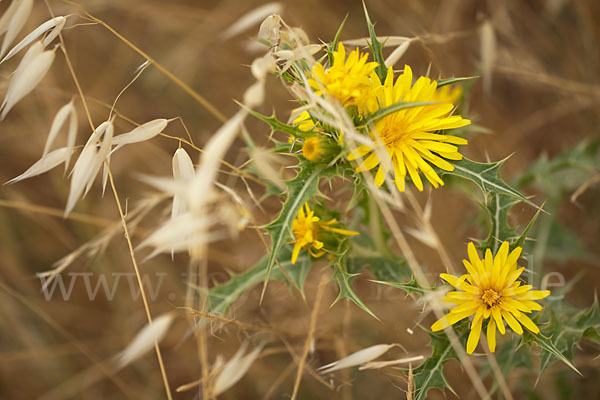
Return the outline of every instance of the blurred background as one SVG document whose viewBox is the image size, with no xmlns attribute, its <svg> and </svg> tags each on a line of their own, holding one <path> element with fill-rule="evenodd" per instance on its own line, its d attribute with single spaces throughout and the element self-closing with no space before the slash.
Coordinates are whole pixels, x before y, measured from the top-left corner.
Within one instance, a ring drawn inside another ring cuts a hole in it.
<svg viewBox="0 0 600 400">
<path fill-rule="evenodd" d="M 442 0 L 365 0 L 378 35 L 418 37 L 397 65 L 410 64 L 416 73 L 445 77 L 483 75 L 490 84 L 484 91 L 483 79 L 466 83 L 462 113 L 480 128 L 463 152 L 468 158 L 479 161 L 507 159 L 501 173 L 506 181 L 515 182 L 537 205 L 547 201 L 548 214 L 539 219 L 535 236 L 545 245 L 532 247 L 545 272 L 559 272 L 573 287 L 565 298 L 581 308 L 592 304 L 600 278 L 600 212 L 599 167 L 597 147 L 600 119 L 600 2 L 589 0 L 490 1 Z M 118 230 L 101 254 L 79 256 L 66 271 L 79 274 L 68 302 L 56 293 L 46 301 L 37 273 L 49 270 L 56 261 L 120 222 L 110 190 L 103 199 L 99 182 L 77 206 L 73 219 L 62 219 L 69 184 L 60 167 L 49 173 L 11 186 L 0 186 L 0 398 L 165 399 L 157 358 L 152 352 L 110 378 L 92 379 L 99 374 L 97 365 L 123 350 L 147 320 L 140 298 L 132 298 L 129 284 L 117 284 L 112 301 L 101 293 L 90 301 L 83 276 L 89 276 L 93 288 L 100 273 L 108 274 L 110 284 L 119 273 L 130 277 L 133 271 L 126 241 Z M 158 1 L 154 0 L 82 0 L 80 4 L 179 77 L 227 117 L 234 114 L 246 88 L 254 82 L 248 66 L 267 49 L 256 45 L 257 24 L 225 40 L 222 33 L 243 15 L 267 2 L 251 0 Z M 359 295 L 383 322 L 378 322 L 352 304 L 341 302 L 328 308 L 337 295 L 335 284 L 327 287 L 315 336 L 315 349 L 307 361 L 314 368 L 376 343 L 401 343 L 410 355 L 428 354 L 428 338 L 417 326 L 432 324 L 433 316 L 422 317 L 420 306 L 399 291 L 376 289 L 366 271 L 355 283 Z M 290 398 L 296 369 L 290 353 L 301 354 L 322 264 L 316 264 L 309 275 L 305 301 L 281 282 L 271 282 L 263 304 L 259 307 L 260 285 L 236 303 L 229 315 L 239 322 L 285 329 L 239 383 L 220 397 L 226 399 Z M 18 175 L 39 159 L 54 114 L 77 93 L 63 56 L 58 52 L 54 66 L 35 91 L 18 104 L 0 125 L 0 182 L 5 182 Z M 109 106 L 145 60 L 100 25 L 82 25 L 63 31 L 65 43 L 96 124 L 107 119 Z M 115 109 L 138 124 L 156 118 L 182 117 L 195 144 L 201 147 L 222 123 L 152 66 L 120 98 Z M 578 352 L 575 359 L 583 378 L 554 363 L 534 389 L 537 373 L 519 368 L 506 377 L 516 399 L 600 398 L 598 349 L 590 347 Z M 341 40 L 368 37 L 361 1 L 280 1 L 282 18 L 290 25 L 301 27 L 313 43 L 331 41 L 343 19 L 348 16 Z M 468 238 L 484 238 L 487 233 L 478 228 L 483 211 L 476 201 L 477 191 L 439 190 L 418 197 L 432 202 L 434 227 L 456 265 L 465 257 Z M 332 382 L 305 373 L 298 398 L 381 399 L 406 397 L 406 373 L 391 369 L 375 371 L 344 371 Z M 153 190 L 135 178 L 138 173 L 166 176 L 171 174 L 171 159 L 179 142 L 159 137 L 116 155 L 111 163 L 121 200 L 131 209 Z M 149 305 L 154 316 L 184 305 L 188 256 L 166 255 L 141 263 L 141 270 L 157 290 Z M 174 398 L 199 398 L 195 390 L 175 394 L 174 388 L 200 378 L 200 364 L 196 341 L 185 336 L 190 326 L 184 317 L 178 318 L 161 346 Z M 226 282 L 229 273 L 247 270 L 266 253 L 255 231 L 250 229 L 233 238 L 210 247 L 209 271 L 211 282 Z M 210 361 L 219 355 L 229 358 L 246 338 L 260 334 L 232 323 L 212 329 L 208 344 Z M 268 77 L 266 101 L 258 110 L 285 120 L 294 106 L 286 88 L 274 77 Z M 445 368 L 448 380 L 461 399 L 478 398 L 467 376 L 454 361 Z M 415 239 L 410 245 L 431 274 L 443 270 L 438 256 Z M 252 212 L 258 224 L 267 223 L 277 214 L 279 199 L 270 198 Z M 255 143 L 269 148 L 269 129 L 261 122 L 248 119 L 247 127 Z M 20 38 L 51 17 L 45 4 L 39 0 Z M 134 246 L 166 215 L 157 211 L 144 219 L 133 235 Z M 508 216 L 515 226 L 524 227 L 536 210 L 520 204 Z M 548 161 L 579 145 L 583 150 L 568 159 L 580 167 L 562 169 Z M 249 159 L 241 139 L 228 152 L 227 160 L 238 166 Z M 75 101 L 80 118 L 78 144 L 84 144 L 90 132 L 80 100 Z M 56 15 L 82 14 L 76 7 L 54 0 L 48 1 Z M 0 86 L 4 92 L 18 59 L 0 65 Z M 220 180 L 247 198 L 246 188 L 238 179 L 223 174 Z M 188 137 L 181 124 L 172 122 L 166 131 L 172 136 Z M 115 132 L 129 131 L 132 125 L 118 117 Z M 445 398 L 440 392 L 431 391 L 430 399 Z M 481 33 L 484 25 L 491 27 L 492 36 Z M 412 223 L 406 216 L 397 215 L 401 223 Z M 72 18 L 67 26 L 87 22 Z M 260 196 L 265 192 L 260 186 L 252 187 Z"/>
</svg>

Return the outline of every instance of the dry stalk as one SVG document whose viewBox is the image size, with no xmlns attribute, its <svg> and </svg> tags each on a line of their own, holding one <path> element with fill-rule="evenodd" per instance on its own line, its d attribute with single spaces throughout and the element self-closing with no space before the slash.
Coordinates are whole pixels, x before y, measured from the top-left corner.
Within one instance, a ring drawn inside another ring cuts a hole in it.
<svg viewBox="0 0 600 400">
<path fill-rule="evenodd" d="M 67 0 L 62 0 L 66 3 L 78 8 L 90 19 L 105 28 L 153 65 L 168 78 L 183 89 L 187 93 L 191 96 L 211 113 L 216 118 L 221 122 L 226 122 L 227 118 L 214 106 L 202 96 L 178 78 L 146 53 L 133 44 L 105 22 L 91 15 L 84 7 L 77 3 Z"/>
<path fill-rule="evenodd" d="M 147 317 L 149 323 L 151 323 L 152 319 L 143 285 L 137 264 L 126 221 L 116 188 L 110 167 L 105 159 L 105 162 L 111 186 L 119 212 L 125 236 L 129 249 L 131 258 L 137 278 Z M 58 34 L 61 44 L 61 48 L 64 54 L 71 75 L 75 83 L 85 109 L 88 120 L 93 131 L 95 131 L 94 124 L 82 90 L 75 72 L 73 68 L 65 46 L 62 34 Z M 158 343 L 155 343 L 155 349 L 161 372 L 166 394 L 168 399 L 172 399 L 167 377 Z M 52 17 L 55 17 L 48 1 L 44 0 L 49 11 Z"/>
<path fill-rule="evenodd" d="M 0 287 L 7 293 L 29 309 L 63 337 L 78 351 L 89 359 L 102 373 L 105 376 L 115 384 L 128 398 L 133 399 L 137 398 L 137 395 L 131 391 L 127 383 L 117 376 L 116 376 L 108 369 L 106 365 L 99 360 L 75 337 L 65 329 L 57 322 L 53 319 L 26 297 L 22 295 L 8 286 L 4 282 L 0 281 Z"/>
<path fill-rule="evenodd" d="M 318 316 L 320 306 L 327 282 L 329 278 L 326 273 L 323 273 L 320 279 L 312 313 L 309 328 L 302 355 L 298 364 L 298 370 L 296 376 L 293 393 L 292 394 L 291 400 L 295 400 L 297 396 L 303 372 L 305 362 L 309 352 L 314 335 L 316 327 Z"/>
<path fill-rule="evenodd" d="M 133 247 L 125 218 L 119 197 L 115 185 L 112 173 L 109 165 L 105 161 L 108 173 L 110 185 L 115 198 L 121 220 L 124 233 L 128 246 L 132 262 L 138 283 L 144 306 L 148 322 L 151 323 L 152 319 L 145 291 L 139 270 Z M 172 397 L 159 345 L 155 341 L 154 345 L 167 397 L 170 400 L 172 399 Z"/>
</svg>

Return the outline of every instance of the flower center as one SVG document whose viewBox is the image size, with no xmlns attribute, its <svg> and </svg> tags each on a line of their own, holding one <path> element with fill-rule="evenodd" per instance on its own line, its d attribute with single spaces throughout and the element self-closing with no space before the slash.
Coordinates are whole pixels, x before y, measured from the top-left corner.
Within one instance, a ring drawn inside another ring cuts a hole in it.
<svg viewBox="0 0 600 400">
<path fill-rule="evenodd" d="M 495 290 L 491 289 L 486 289 L 488 290 L 485 290 L 481 298 L 486 304 L 490 307 L 494 306 L 498 304 L 501 297 Z"/>
<path fill-rule="evenodd" d="M 410 137 L 410 133 L 407 128 L 407 121 L 402 117 L 395 115 L 390 115 L 392 116 L 385 117 L 378 133 L 383 143 L 387 146 L 401 146 L 405 140 Z"/>
<path fill-rule="evenodd" d="M 321 143 L 318 137 L 308 138 L 304 143 L 303 148 L 302 147 L 303 156 L 309 160 L 314 162 L 318 162 L 321 151 L 319 144 Z"/>
</svg>

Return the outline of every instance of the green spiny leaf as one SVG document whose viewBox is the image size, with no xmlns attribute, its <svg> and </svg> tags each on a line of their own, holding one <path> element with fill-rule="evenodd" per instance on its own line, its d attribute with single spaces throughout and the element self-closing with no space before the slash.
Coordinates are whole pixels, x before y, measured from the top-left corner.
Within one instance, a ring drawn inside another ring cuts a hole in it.
<svg viewBox="0 0 600 400">
<path fill-rule="evenodd" d="M 333 56 L 332 54 L 336 49 L 338 45 L 339 39 L 341 35 L 341 33 L 346 22 L 348 17 L 347 13 L 339 27 L 333 40 L 327 49 L 327 53 L 330 67 L 332 64 L 333 66 Z"/>
<path fill-rule="evenodd" d="M 437 88 L 443 87 L 444 86 L 453 84 L 461 82 L 476 79 L 480 77 L 478 76 L 473 76 L 471 77 L 465 77 L 453 78 L 441 79 L 437 80 Z"/>
<path fill-rule="evenodd" d="M 285 124 L 277 119 L 274 113 L 269 117 L 250 109 L 246 109 L 250 114 L 261 120 L 269 125 L 273 131 L 279 131 L 290 134 L 295 137 L 302 138 L 306 138 L 306 132 L 300 130 L 297 126 Z"/>
<path fill-rule="evenodd" d="M 486 210 L 489 215 L 491 222 L 491 227 L 490 232 L 486 240 L 480 243 L 479 247 L 482 249 L 490 248 L 495 255 L 501 243 L 506 240 L 512 243 L 518 238 L 518 235 L 514 228 L 509 225 L 507 221 L 508 211 L 515 205 L 521 201 L 513 197 L 500 194 L 492 194 L 488 199 L 484 205 Z"/>
<path fill-rule="evenodd" d="M 572 261 L 576 260 L 585 261 L 589 261 L 593 259 L 592 254 L 587 250 L 578 236 L 567 227 L 561 223 L 556 218 L 552 218 L 547 227 L 548 231 L 544 257 L 548 260 L 554 260 L 560 262 Z M 541 236 L 539 229 L 535 232 L 537 237 Z"/>
<path fill-rule="evenodd" d="M 600 344 L 600 307 L 596 298 L 594 302 L 587 310 L 581 311 L 577 314 L 576 309 L 562 302 L 546 308 L 547 313 L 550 315 L 550 322 L 544 329 L 544 333 L 551 338 L 551 343 L 558 352 L 568 361 L 573 360 L 574 354 L 574 349 L 578 346 L 582 339 L 588 339 Z M 541 355 L 540 371 L 540 375 L 550 364 L 555 357 L 564 362 L 564 359 L 556 355 L 554 352 L 546 351 Z"/>
<path fill-rule="evenodd" d="M 375 32 L 374 25 L 371 21 L 365 4 L 363 0 L 363 6 L 366 20 L 370 37 L 370 41 L 369 46 L 374 57 L 374 60 L 379 64 L 375 71 L 382 82 L 384 82 L 386 77 L 387 72 L 387 68 L 383 56 L 382 47 L 383 49 L 383 43 L 379 42 Z"/>
<path fill-rule="evenodd" d="M 338 263 L 334 267 L 334 272 L 333 279 L 337 281 L 339 288 L 339 293 L 336 299 L 333 304 L 337 303 L 340 299 L 348 299 L 355 303 L 359 307 L 366 312 L 376 319 L 379 320 L 379 319 L 362 301 L 354 291 L 352 287 L 352 282 L 358 274 L 351 274 L 346 271 L 344 266 Z"/>
<path fill-rule="evenodd" d="M 353 256 L 348 258 L 348 270 L 351 272 L 359 272 L 366 267 L 370 269 L 378 280 L 389 282 L 397 282 L 411 278 L 411 272 L 405 259 L 401 257 L 383 257 L 376 254 L 368 255 Z M 355 248 L 356 244 L 353 243 Z"/>
<path fill-rule="evenodd" d="M 381 284 L 397 288 L 404 290 L 408 294 L 415 293 L 420 295 L 424 295 L 424 290 L 417 282 L 414 278 L 407 282 L 403 283 L 399 282 L 393 282 L 380 280 L 376 280 L 372 281 L 372 282 Z"/>
<path fill-rule="evenodd" d="M 444 364 L 451 359 L 458 359 L 454 350 L 445 333 L 435 333 L 425 329 L 431 339 L 430 347 L 432 347 L 432 354 L 426 361 L 414 369 L 414 374 L 415 394 L 414 399 L 419 400 L 426 399 L 429 390 L 435 388 L 442 390 L 449 389 L 452 393 L 456 394 L 447 381 L 443 373 Z"/>
<path fill-rule="evenodd" d="M 245 292 L 264 280 L 266 273 L 269 256 L 265 256 L 252 268 L 240 274 L 235 274 L 226 282 L 215 286 L 208 291 L 208 309 L 211 314 L 220 315 L 225 314 L 231 305 Z M 280 264 L 292 281 L 292 283 L 298 290 L 302 292 L 308 272 L 312 263 L 309 255 L 305 253 L 300 255 L 294 265 L 291 264 L 291 260 L 292 246 L 284 246 L 280 252 L 281 258 Z M 287 281 L 279 268 L 273 271 L 270 278 L 273 279 Z"/>
<path fill-rule="evenodd" d="M 319 194 L 318 185 L 321 177 L 330 176 L 335 172 L 335 168 L 324 169 L 320 167 L 316 167 L 311 163 L 305 163 L 301 166 L 301 170 L 295 178 L 287 183 L 287 198 L 278 217 L 265 227 L 271 238 L 271 252 L 267 264 L 267 269 L 263 294 L 266 287 L 272 270 L 280 250 L 291 235 L 291 225 L 301 207 L 309 200 Z"/>
<path fill-rule="evenodd" d="M 521 234 L 508 224 L 507 218 L 509 212 L 512 207 L 521 201 L 510 196 L 495 193 L 490 195 L 485 205 L 483 205 L 487 212 L 491 222 L 491 227 L 490 232 L 486 240 L 479 243 L 479 248 L 482 249 L 490 248 L 495 253 L 503 241 L 509 241 L 511 248 L 522 246 L 528 234 L 541 212 L 541 207 L 538 210 Z"/>
<path fill-rule="evenodd" d="M 537 208 L 537 206 L 526 198 L 519 192 L 507 184 L 499 175 L 499 170 L 504 161 L 489 163 L 481 163 L 472 161 L 464 157 L 462 160 L 451 162 L 455 169 L 451 171 L 438 170 L 441 175 L 445 175 L 449 174 L 461 177 L 472 181 L 483 191 L 487 198 L 489 194 L 504 194 L 524 202 Z"/>
<path fill-rule="evenodd" d="M 558 359 L 564 363 L 576 372 L 581 375 L 581 374 L 577 369 L 565 355 L 558 349 L 550 338 L 545 336 L 541 333 L 537 334 L 532 333 L 527 330 L 524 330 L 522 338 L 523 343 L 527 344 L 532 343 L 536 344 L 546 353 Z"/>
<path fill-rule="evenodd" d="M 574 190 L 582 184 L 585 180 L 589 179 L 590 174 L 597 172 L 599 168 L 600 144 L 600 140 L 595 140 L 591 142 L 584 142 L 579 144 L 575 147 L 565 151 L 558 156 L 549 160 L 547 156 L 543 155 L 524 172 L 516 181 L 517 187 L 521 187 L 528 184 L 533 183 L 545 192 L 552 197 L 562 197 L 566 191 Z"/>
<path fill-rule="evenodd" d="M 519 347 L 519 340 L 511 339 L 503 342 L 496 351 L 495 358 L 500 368 L 503 377 L 507 377 L 512 370 L 519 368 L 530 370 L 533 368 L 531 356 L 528 348 L 524 347 Z M 494 376 L 493 369 L 490 365 L 486 365 L 482 370 L 481 377 L 484 378 L 491 375 Z M 490 390 L 490 395 L 493 395 L 499 387 L 498 381 L 496 378 L 492 387 Z"/>
</svg>

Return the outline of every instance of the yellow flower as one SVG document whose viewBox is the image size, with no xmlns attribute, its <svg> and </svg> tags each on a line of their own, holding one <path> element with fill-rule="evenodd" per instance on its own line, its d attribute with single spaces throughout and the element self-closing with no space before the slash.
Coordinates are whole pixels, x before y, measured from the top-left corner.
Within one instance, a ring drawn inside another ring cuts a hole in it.
<svg viewBox="0 0 600 400">
<path fill-rule="evenodd" d="M 396 186 L 401 193 L 405 190 L 405 180 L 407 173 L 417 188 L 422 192 L 423 184 L 420 175 L 421 171 L 429 182 L 436 188 L 444 183 L 430 164 L 447 171 L 453 171 L 455 167 L 446 160 L 459 160 L 463 158 L 456 145 L 463 145 L 468 143 L 466 139 L 454 136 L 435 133 L 437 131 L 462 127 L 471 123 L 459 115 L 449 116 L 455 105 L 447 101 L 457 95 L 437 88 L 437 82 L 422 76 L 412 86 L 412 69 L 406 64 L 403 74 L 393 83 L 393 70 L 390 66 L 384 85 L 382 85 L 374 73 L 372 78 L 375 82 L 375 86 L 382 86 L 382 90 L 376 90 L 376 97 L 380 108 L 384 108 L 400 102 L 421 102 L 440 101 L 440 103 L 426 106 L 405 109 L 386 116 L 377 122 L 370 134 L 374 141 L 383 145 L 380 151 L 386 151 L 392 162 Z M 389 169 L 381 161 L 375 149 L 366 145 L 361 145 L 352 151 L 347 159 L 352 160 L 371 154 L 356 168 L 357 172 L 372 170 L 379 165 L 375 178 L 375 185 L 381 186 Z"/>
<path fill-rule="evenodd" d="M 462 260 L 469 274 L 458 277 L 447 274 L 441 274 L 441 278 L 459 290 L 448 293 L 443 300 L 457 305 L 451 311 L 432 325 L 432 331 L 438 331 L 474 314 L 466 349 L 468 354 L 472 354 L 479 341 L 483 321 L 489 318 L 487 329 L 487 340 L 490 351 L 494 353 L 496 345 L 496 327 L 503 335 L 505 332 L 504 319 L 513 331 L 519 334 L 523 333 L 522 325 L 535 334 L 539 334 L 539 329 L 531 319 L 524 314 L 542 310 L 541 306 L 533 301 L 545 298 L 551 293 L 547 290 L 532 290 L 532 285 L 523 285 L 517 280 L 525 268 L 517 268 L 517 261 L 522 251 L 521 247 L 516 247 L 509 255 L 509 244 L 505 240 L 500 247 L 494 258 L 490 249 L 486 249 L 484 260 L 480 259 L 473 243 L 469 243 L 468 248 L 469 261 Z"/>
<path fill-rule="evenodd" d="M 459 86 L 446 85 L 437 89 L 431 101 L 435 101 L 454 104 L 459 100 L 462 95 L 462 88 Z"/>
<path fill-rule="evenodd" d="M 321 144 L 321 139 L 317 136 L 306 139 L 303 145 L 302 150 L 303 156 L 307 159 L 314 162 L 319 162 L 323 156 L 324 150 Z"/>
<path fill-rule="evenodd" d="M 353 105 L 357 106 L 359 110 L 363 109 L 373 92 L 376 88 L 372 84 L 369 76 L 378 65 L 376 62 L 367 62 L 368 53 L 360 53 L 358 48 L 351 52 L 347 60 L 345 47 L 340 41 L 337 51 L 333 51 L 333 63 L 326 71 L 320 63 L 316 63 L 311 71 L 311 77 L 308 81 L 310 85 L 318 95 L 323 95 L 323 90 L 328 94 L 336 98 L 344 107 Z"/>
<path fill-rule="evenodd" d="M 316 258 L 320 257 L 326 253 L 323 241 L 319 241 L 319 236 L 326 231 L 348 236 L 358 235 L 358 232 L 332 227 L 331 225 L 338 224 L 335 219 L 325 222 L 320 222 L 320 218 L 315 215 L 314 211 L 310 209 L 308 202 L 300 209 L 296 217 L 292 223 L 292 231 L 296 239 L 290 243 L 295 243 L 292 254 L 291 263 L 295 264 L 301 249 L 307 247 L 311 255 Z"/>
<path fill-rule="evenodd" d="M 325 135 L 318 135 L 320 136 L 315 136 L 305 139 L 302 149 L 302 153 L 305 158 L 315 163 L 328 163 L 331 161 L 340 153 L 341 149 L 335 140 Z"/>
<path fill-rule="evenodd" d="M 312 119 L 310 115 L 307 111 L 303 111 L 295 118 L 293 122 L 297 125 L 298 129 L 304 132 L 308 132 L 312 131 L 316 129 L 316 126 Z M 293 112 L 299 109 L 296 109 L 292 111 L 292 114 Z"/>
</svg>

